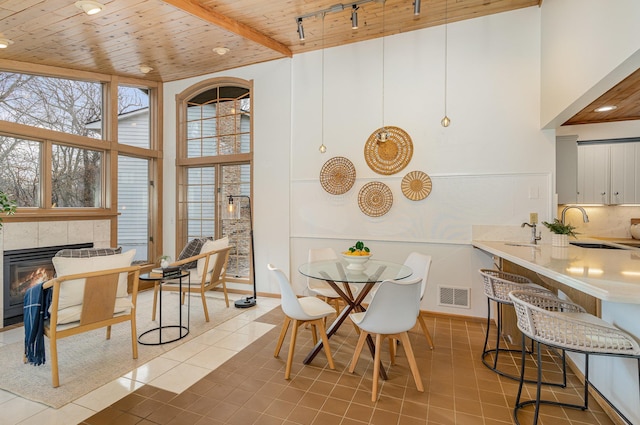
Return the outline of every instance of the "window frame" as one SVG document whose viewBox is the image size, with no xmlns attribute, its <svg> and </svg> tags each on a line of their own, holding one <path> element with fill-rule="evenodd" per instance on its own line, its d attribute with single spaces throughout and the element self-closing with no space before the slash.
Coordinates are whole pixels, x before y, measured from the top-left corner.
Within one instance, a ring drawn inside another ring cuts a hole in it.
<svg viewBox="0 0 640 425">
<path fill-rule="evenodd" d="M 214 167 L 216 177 L 215 202 L 216 214 L 215 227 L 215 238 L 221 237 L 222 227 L 222 214 L 221 207 L 228 197 L 220 192 L 222 184 L 219 180 L 222 165 L 249 165 L 251 176 L 250 195 L 253 200 L 253 183 L 254 169 L 253 165 L 254 139 L 254 119 L 253 112 L 254 98 L 253 81 L 230 77 L 217 77 L 198 82 L 176 95 L 176 198 L 176 258 L 187 242 L 187 226 L 188 220 L 186 208 L 187 203 L 186 182 L 187 175 L 186 170 L 193 167 Z M 201 93 L 222 86 L 234 86 L 249 89 L 250 106 L 250 121 L 249 153 L 215 155 L 189 158 L 187 154 L 187 105 L 189 100 Z M 228 277 L 228 281 L 246 284 L 253 283 L 253 266 L 251 263 L 248 279 Z M 251 214 L 255 217 L 254 210 Z"/>
<path fill-rule="evenodd" d="M 162 251 L 162 233 L 160 223 L 162 223 L 162 160 L 163 156 L 162 141 L 162 83 L 153 81 L 55 67 L 30 64 L 0 59 L 0 71 L 86 81 L 100 83 L 103 88 L 103 130 L 101 139 L 92 138 L 0 120 L 2 125 L 0 133 L 7 136 L 35 141 L 43 143 L 41 174 L 41 207 L 18 207 L 15 214 L 4 218 L 5 223 L 17 222 L 66 221 L 85 219 L 93 220 L 106 219 L 110 220 L 110 242 L 112 246 L 117 246 L 118 186 L 118 154 L 150 160 L 149 170 L 151 186 L 149 200 L 150 215 L 149 234 L 149 258 L 152 262 Z M 51 199 L 51 168 L 52 143 L 103 152 L 102 195 L 102 207 L 68 208 L 52 208 L 47 200 Z M 118 90 L 119 85 L 149 89 L 150 139 L 150 148 L 148 149 L 118 143 L 118 116 L 117 112 Z"/>
</svg>

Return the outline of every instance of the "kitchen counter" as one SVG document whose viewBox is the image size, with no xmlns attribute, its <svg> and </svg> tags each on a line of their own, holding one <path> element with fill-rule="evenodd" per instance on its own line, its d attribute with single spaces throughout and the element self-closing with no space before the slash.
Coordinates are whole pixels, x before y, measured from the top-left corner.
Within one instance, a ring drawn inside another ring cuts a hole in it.
<svg viewBox="0 0 640 425">
<path fill-rule="evenodd" d="M 532 245 L 525 243 L 494 241 L 483 241 L 475 240 L 471 243 L 474 247 L 518 265 L 589 295 L 604 301 L 634 304 L 640 304 L 640 249 L 636 248 L 622 249 L 602 249 L 584 248 L 571 245 L 567 247 L 555 247 L 549 244 Z M 580 239 L 580 242 L 602 242 L 602 240 L 590 239 Z"/>
</svg>

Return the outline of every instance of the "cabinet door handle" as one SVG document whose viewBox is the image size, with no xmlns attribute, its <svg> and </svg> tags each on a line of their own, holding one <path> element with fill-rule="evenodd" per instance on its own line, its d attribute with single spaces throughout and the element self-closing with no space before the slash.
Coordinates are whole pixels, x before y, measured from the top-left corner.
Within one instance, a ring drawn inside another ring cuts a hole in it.
<svg viewBox="0 0 640 425">
<path fill-rule="evenodd" d="M 601 192 L 602 197 L 603 196 L 606 195 L 606 192 Z"/>
<path fill-rule="evenodd" d="M 615 192 L 614 195 L 617 196 L 619 195 L 619 192 Z"/>
</svg>

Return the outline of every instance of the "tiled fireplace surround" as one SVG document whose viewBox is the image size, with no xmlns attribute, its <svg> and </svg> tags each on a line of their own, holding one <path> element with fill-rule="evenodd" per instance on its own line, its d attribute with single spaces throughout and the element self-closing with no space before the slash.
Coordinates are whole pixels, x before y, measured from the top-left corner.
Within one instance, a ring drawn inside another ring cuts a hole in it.
<svg viewBox="0 0 640 425">
<path fill-rule="evenodd" d="M 21 223 L 5 223 L 0 233 L 0 258 L 6 250 L 11 250 L 93 242 L 94 247 L 110 247 L 110 220 L 78 220 L 76 221 L 52 221 Z M 3 318 L 3 294 L 0 290 L 0 318 Z M 3 265 L 0 260 L 0 276 L 3 276 Z M 3 323 L 0 328 L 4 327 Z"/>
</svg>

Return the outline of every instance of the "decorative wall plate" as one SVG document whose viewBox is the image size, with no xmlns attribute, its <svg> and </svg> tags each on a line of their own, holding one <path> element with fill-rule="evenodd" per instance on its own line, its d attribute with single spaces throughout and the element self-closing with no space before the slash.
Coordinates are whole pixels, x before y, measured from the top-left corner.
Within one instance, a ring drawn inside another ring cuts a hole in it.
<svg viewBox="0 0 640 425">
<path fill-rule="evenodd" d="M 424 199 L 430 194 L 432 187 L 432 182 L 429 176 L 425 173 L 421 171 L 413 171 L 405 175 L 401 183 L 401 188 L 404 195 L 411 200 L 416 201 Z"/>
<path fill-rule="evenodd" d="M 384 126 L 389 134 L 389 139 L 385 142 L 378 142 L 377 135 L 383 128 L 378 129 L 370 135 L 365 145 L 364 152 L 366 161 L 370 168 L 377 173 L 385 175 L 395 174 L 405 168 L 411 160 L 413 151 L 413 146 L 411 138 L 405 131 L 398 127 L 390 126 Z"/>
<path fill-rule="evenodd" d="M 391 191 L 388 186 L 380 182 L 371 182 L 364 185 L 360 190 L 358 196 L 358 201 L 361 211 L 365 214 L 372 217 L 378 217 L 387 213 L 391 208 L 393 201 L 393 196 Z"/>
<path fill-rule="evenodd" d="M 320 182 L 325 191 L 331 194 L 336 195 L 343 194 L 350 190 L 354 183 L 356 176 L 356 171 L 352 162 L 348 159 L 344 157 L 334 157 L 325 162 L 320 172 Z"/>
</svg>

